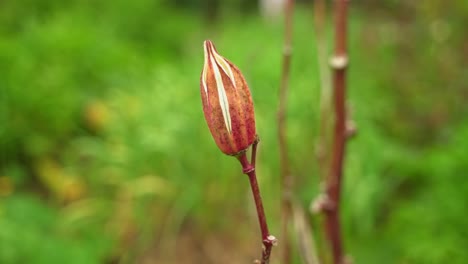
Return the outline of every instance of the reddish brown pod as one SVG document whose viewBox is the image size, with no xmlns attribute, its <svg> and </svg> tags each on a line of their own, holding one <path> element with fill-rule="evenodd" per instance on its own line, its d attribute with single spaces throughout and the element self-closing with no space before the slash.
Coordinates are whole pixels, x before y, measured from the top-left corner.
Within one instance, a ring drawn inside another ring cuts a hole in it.
<svg viewBox="0 0 468 264">
<path fill-rule="evenodd" d="M 257 137 L 256 132 L 254 110 L 252 98 L 247 84 L 242 74 L 238 68 L 218 53 L 214 45 L 209 39 L 204 42 L 204 65 L 200 82 L 200 88 L 204 114 L 207 123 L 211 133 L 216 143 L 223 153 L 230 155 L 236 155 L 246 150 L 249 146 L 253 144 Z"/>
</svg>

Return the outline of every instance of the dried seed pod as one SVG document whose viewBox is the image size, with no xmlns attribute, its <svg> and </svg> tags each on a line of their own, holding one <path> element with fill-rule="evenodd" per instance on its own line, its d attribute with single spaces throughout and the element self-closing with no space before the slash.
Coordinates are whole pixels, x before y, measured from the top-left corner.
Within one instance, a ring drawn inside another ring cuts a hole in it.
<svg viewBox="0 0 468 264">
<path fill-rule="evenodd" d="M 225 58 L 219 55 L 211 41 L 207 40 L 204 43 L 204 67 L 201 76 L 200 86 L 204 115 L 211 133 L 216 143 L 223 153 L 230 155 L 235 155 L 247 149 L 256 139 L 256 133 L 253 101 L 247 84 L 242 74 L 238 68 Z"/>
</svg>

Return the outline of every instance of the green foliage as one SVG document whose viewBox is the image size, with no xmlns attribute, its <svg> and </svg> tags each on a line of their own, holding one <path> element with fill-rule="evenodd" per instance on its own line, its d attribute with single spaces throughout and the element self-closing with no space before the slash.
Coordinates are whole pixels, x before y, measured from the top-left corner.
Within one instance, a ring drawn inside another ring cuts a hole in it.
<svg viewBox="0 0 468 264">
<path fill-rule="evenodd" d="M 199 76 L 202 66 L 202 39 L 212 38 L 220 52 L 241 68 L 252 90 L 260 139 L 258 173 L 272 232 L 279 227 L 279 175 L 276 124 L 277 91 L 280 73 L 282 41 L 281 22 L 268 22 L 252 15 L 237 17 L 232 14 L 211 27 L 202 28 L 200 15 L 149 0 L 101 2 L 76 0 L 65 3 L 58 1 L 8 1 L 0 4 L 0 173 L 0 263 L 102 263 L 118 260 L 124 263 L 134 263 L 147 257 L 165 264 L 181 256 L 174 250 L 187 234 L 199 243 L 209 245 L 214 235 L 236 255 L 247 255 L 256 250 L 237 245 L 248 244 L 257 237 L 247 182 L 235 160 L 221 154 L 211 138 L 202 115 L 199 93 Z M 464 123 L 466 113 L 466 55 L 460 53 L 466 40 L 462 37 L 467 9 L 463 1 L 446 7 L 460 14 L 450 21 L 443 19 L 447 11 L 436 8 L 442 1 L 430 1 L 419 9 L 405 6 L 400 21 L 386 15 L 373 16 L 367 9 L 351 11 L 350 33 L 349 107 L 359 131 L 347 148 L 343 210 L 347 249 L 359 263 L 465 263 L 468 255 L 459 247 L 467 243 L 466 225 L 463 215 L 466 210 L 468 186 L 462 177 L 468 166 L 468 129 Z M 295 17 L 294 43 L 288 113 L 288 134 L 291 162 L 296 179 L 298 197 L 305 207 L 319 192 L 318 166 L 314 148 L 318 131 L 319 85 L 316 50 L 310 14 L 300 10 Z M 192 245 L 192 255 L 204 250 Z M 393 9 L 398 1 L 387 1 Z"/>
<path fill-rule="evenodd" d="M 101 263 L 107 256 L 111 247 L 110 240 L 106 235 L 99 231 L 99 225 L 94 225 L 84 224 L 79 221 L 65 221 L 66 217 L 59 212 L 34 198 L 27 195 L 16 195 L 1 201 L 0 206 L 0 223 L 2 227 L 0 230 L 0 242 L 2 246 L 0 250 L 0 260 L 5 263 Z"/>
</svg>

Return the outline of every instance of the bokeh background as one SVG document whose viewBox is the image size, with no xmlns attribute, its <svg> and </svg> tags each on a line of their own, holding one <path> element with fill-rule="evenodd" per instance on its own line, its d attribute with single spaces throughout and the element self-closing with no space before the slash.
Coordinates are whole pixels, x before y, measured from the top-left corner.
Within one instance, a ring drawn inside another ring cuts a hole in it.
<svg viewBox="0 0 468 264">
<path fill-rule="evenodd" d="M 221 53 L 240 67 L 250 85 L 256 109 L 257 129 L 261 139 L 257 170 L 272 233 L 279 235 L 280 195 L 276 119 L 277 97 L 280 80 L 283 29 L 282 16 L 274 16 L 274 6 L 246 0 L 176 0 L 93 1 L 89 0 L 2 0 L 0 4 L 0 264 L 38 263 L 250 263 L 259 254 L 259 231 L 248 182 L 235 159 L 222 155 L 212 140 L 203 117 L 199 95 L 199 76 L 203 64 L 202 41 L 212 39 Z M 346 249 L 357 263 L 468 263 L 468 183 L 466 176 L 468 169 L 468 36 L 468 2 L 435 0 L 421 1 L 389 0 L 381 1 L 351 1 L 349 28 L 350 32 L 349 108 L 359 130 L 347 148 L 342 214 Z M 315 154 L 318 133 L 320 86 L 311 1 L 298 1 L 294 22 L 294 46 L 287 125 L 292 169 L 296 179 L 295 195 L 305 209 L 320 191 L 319 166 Z M 312 216 L 311 227 L 318 232 L 322 226 Z"/>
</svg>

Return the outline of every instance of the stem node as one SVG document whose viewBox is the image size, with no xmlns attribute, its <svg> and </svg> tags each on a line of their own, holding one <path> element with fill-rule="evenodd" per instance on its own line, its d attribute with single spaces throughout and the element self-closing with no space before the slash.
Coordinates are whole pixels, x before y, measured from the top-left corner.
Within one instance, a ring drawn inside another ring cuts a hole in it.
<svg viewBox="0 0 468 264">
<path fill-rule="evenodd" d="M 330 62 L 329 62 L 332 69 L 338 70 L 342 70 L 346 68 L 347 68 L 349 61 L 347 56 L 343 54 L 339 54 L 341 55 L 335 55 L 331 57 Z"/>
</svg>

